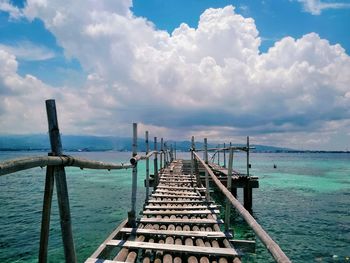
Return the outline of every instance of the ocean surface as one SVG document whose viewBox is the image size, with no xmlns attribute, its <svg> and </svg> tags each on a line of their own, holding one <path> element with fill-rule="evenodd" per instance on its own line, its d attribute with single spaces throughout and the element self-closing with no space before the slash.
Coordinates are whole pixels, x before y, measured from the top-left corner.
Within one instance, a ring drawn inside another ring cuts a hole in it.
<svg viewBox="0 0 350 263">
<path fill-rule="evenodd" d="M 259 177 L 260 188 L 253 191 L 253 214 L 256 219 L 290 258 L 294 262 L 350 262 L 350 154 L 308 153 L 251 153 L 252 174 Z M 127 215 L 131 205 L 131 170 L 105 171 L 74 168 L 66 168 L 75 244 L 79 263 L 83 262 Z M 0 177 L 0 262 L 37 262 L 45 173 L 45 169 L 37 168 Z M 256 254 L 247 254 L 244 258 L 244 262 L 274 262 L 272 258 L 263 245 L 255 237 L 253 232 L 237 214 L 233 213 L 232 225 L 237 239 L 248 239 L 257 241 Z M 49 247 L 49 262 L 64 262 L 56 196 L 55 191 L 51 219 Z M 132 154 L 120 152 L 85 152 L 83 153 L 65 153 L 90 159 L 113 162 L 127 162 Z M 145 164 L 141 162 L 138 168 L 138 208 L 141 209 L 145 196 L 144 180 Z M 0 161 L 20 157 L 47 154 L 43 152 L 0 152 Z M 245 154 L 235 154 L 234 167 L 241 172 L 245 172 Z M 182 155 L 188 158 L 188 154 L 178 153 L 178 157 Z M 242 200 L 242 192 L 238 191 L 239 199 Z M 217 196 L 219 203 L 225 203 Z"/>
</svg>

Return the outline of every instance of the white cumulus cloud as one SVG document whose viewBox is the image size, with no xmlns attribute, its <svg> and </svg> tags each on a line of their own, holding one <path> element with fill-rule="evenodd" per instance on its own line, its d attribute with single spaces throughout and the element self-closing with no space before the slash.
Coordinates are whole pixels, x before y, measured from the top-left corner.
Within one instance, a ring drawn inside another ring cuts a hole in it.
<svg viewBox="0 0 350 263">
<path fill-rule="evenodd" d="M 288 134 L 288 138 L 301 138 L 307 132 L 329 134 L 330 122 L 341 121 L 343 129 L 350 129 L 346 122 L 350 117 L 350 100 L 348 84 L 350 80 L 350 59 L 341 46 L 331 44 L 313 32 L 298 39 L 288 37 L 281 39 L 265 53 L 258 52 L 261 41 L 254 19 L 238 15 L 232 6 L 216 9 L 207 9 L 200 17 L 197 29 L 181 23 L 171 34 L 160 30 L 144 18 L 137 17 L 130 11 L 131 1 L 77 1 L 73 3 L 62 1 L 38 1 L 28 0 L 23 12 L 29 19 L 40 18 L 54 35 L 68 57 L 76 57 L 89 75 L 83 88 L 79 89 L 64 88 L 60 89 L 46 88 L 59 98 L 64 110 L 66 133 L 82 132 L 100 134 L 117 134 L 130 130 L 129 124 L 135 121 L 143 123 L 143 127 L 157 127 L 164 133 L 175 136 L 186 136 L 191 132 L 201 135 L 206 133 L 217 139 L 250 134 L 263 141 L 274 134 L 282 141 L 283 134 Z M 37 96 L 38 104 L 43 97 Z M 25 103 L 20 96 L 17 101 Z M 221 133 L 212 132 L 221 128 Z"/>
</svg>

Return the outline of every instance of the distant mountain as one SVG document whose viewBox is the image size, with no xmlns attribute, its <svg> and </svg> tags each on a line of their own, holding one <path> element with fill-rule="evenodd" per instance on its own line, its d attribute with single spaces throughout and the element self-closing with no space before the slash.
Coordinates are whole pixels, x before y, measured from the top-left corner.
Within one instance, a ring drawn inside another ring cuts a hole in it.
<svg viewBox="0 0 350 263">
<path fill-rule="evenodd" d="M 65 151 L 107 151 L 111 150 L 118 151 L 131 151 L 131 146 L 132 142 L 131 138 L 108 136 L 62 135 L 62 143 Z M 0 150 L 38 150 L 49 151 L 50 147 L 48 135 L 40 134 L 34 135 L 0 135 Z M 255 149 L 252 152 L 283 152 L 296 151 L 291 149 L 278 147 L 258 145 L 254 145 Z M 191 141 L 176 141 L 176 149 L 180 151 L 188 151 L 191 146 Z M 138 139 L 138 151 L 145 151 L 145 144 L 144 139 Z M 203 149 L 203 142 L 196 142 L 196 148 Z M 219 144 L 209 144 L 208 147 L 211 148 L 215 147 Z M 153 149 L 154 145 L 153 141 L 150 140 L 150 148 Z M 174 145 L 175 141 L 167 141 L 168 145 Z M 242 144 L 235 144 L 235 146 L 246 146 Z"/>
</svg>

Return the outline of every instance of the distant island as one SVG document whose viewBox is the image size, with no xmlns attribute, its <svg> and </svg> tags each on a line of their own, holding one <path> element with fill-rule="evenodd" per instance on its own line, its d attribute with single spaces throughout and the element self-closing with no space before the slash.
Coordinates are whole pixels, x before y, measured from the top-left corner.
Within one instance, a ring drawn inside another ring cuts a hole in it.
<svg viewBox="0 0 350 263">
<path fill-rule="evenodd" d="M 131 151 L 131 138 L 124 137 L 108 136 L 73 135 L 62 135 L 62 142 L 64 150 L 65 151 Z M 43 151 L 47 152 L 50 148 L 48 135 L 43 134 L 37 134 L 33 135 L 0 135 L 0 151 Z M 261 145 L 250 145 L 256 148 L 250 151 L 252 152 L 277 153 L 303 153 L 307 152 L 314 153 L 350 153 L 350 151 L 321 151 L 299 150 L 287 148 Z M 176 141 L 176 147 L 178 151 L 188 151 L 192 142 L 188 141 Z M 145 151 L 145 143 L 144 139 L 138 139 L 138 147 L 139 151 Z M 196 142 L 196 148 L 203 148 L 203 142 Z M 211 148 L 216 147 L 219 143 L 212 143 L 207 146 Z M 173 144 L 174 146 L 175 141 L 167 141 L 168 145 Z M 233 144 L 236 146 L 246 146 L 243 144 Z M 153 141 L 150 141 L 151 150 L 153 147 Z"/>
</svg>

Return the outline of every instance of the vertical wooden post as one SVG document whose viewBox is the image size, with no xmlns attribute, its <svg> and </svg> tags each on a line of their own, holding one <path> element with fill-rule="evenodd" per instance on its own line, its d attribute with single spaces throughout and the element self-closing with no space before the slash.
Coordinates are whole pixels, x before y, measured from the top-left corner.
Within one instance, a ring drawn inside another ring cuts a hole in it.
<svg viewBox="0 0 350 263">
<path fill-rule="evenodd" d="M 251 212 L 252 210 L 252 197 L 253 199 L 252 192 L 252 187 L 251 187 L 249 179 L 247 179 L 246 184 L 243 190 L 244 200 L 244 206 L 247 210 Z M 249 146 L 250 148 L 249 141 L 249 136 L 247 136 L 247 147 L 246 151 L 247 155 L 247 177 L 249 177 L 250 171 L 249 172 L 250 167 L 249 154 Z"/>
<path fill-rule="evenodd" d="M 168 153 L 169 155 L 168 147 L 165 142 L 163 145 L 163 153 L 164 151 L 163 157 L 164 161 L 163 159 L 163 167 L 165 168 L 167 166 L 168 162 Z"/>
<path fill-rule="evenodd" d="M 40 244 L 38 262 L 41 263 L 46 263 L 47 261 L 47 257 L 48 243 L 49 235 L 50 221 L 51 209 L 52 199 L 54 184 L 54 170 L 53 166 L 47 166 L 46 175 L 44 195 L 43 206 L 42 217 L 40 237 Z"/>
<path fill-rule="evenodd" d="M 236 187 L 232 187 L 231 185 L 231 192 L 234 197 L 237 198 L 237 188 Z M 232 142 L 231 141 L 229 145 L 231 149 L 232 146 Z"/>
<path fill-rule="evenodd" d="M 205 168 L 205 177 L 206 193 L 206 198 L 208 202 L 210 200 L 210 196 L 209 189 L 210 191 L 209 179 L 209 175 L 207 170 Z M 207 138 L 204 138 L 204 160 L 207 165 L 208 163 L 208 153 Z"/>
<path fill-rule="evenodd" d="M 157 137 L 154 137 L 154 151 L 156 151 L 155 155 L 154 156 L 154 174 L 155 186 L 159 185 L 158 184 L 158 162 L 157 155 L 158 157 L 157 148 Z"/>
<path fill-rule="evenodd" d="M 194 147 L 194 136 L 192 136 L 191 141 L 191 176 L 195 175 L 194 174 L 194 153 L 193 155 Z"/>
<path fill-rule="evenodd" d="M 174 142 L 174 160 L 178 159 L 177 158 L 176 154 L 177 150 L 177 149 L 176 145 L 177 147 L 176 142 Z"/>
<path fill-rule="evenodd" d="M 132 169 L 132 186 L 131 205 L 131 210 L 128 214 L 128 222 L 129 226 L 134 227 L 136 226 L 136 203 L 137 183 L 137 161 L 136 163 Z M 133 123 L 133 134 L 132 151 L 132 155 L 134 158 L 137 154 L 137 123 Z"/>
<path fill-rule="evenodd" d="M 226 168 L 226 152 L 225 147 L 226 149 L 226 144 L 224 143 L 223 157 L 224 159 L 224 168 Z"/>
<path fill-rule="evenodd" d="M 149 196 L 149 158 L 147 158 L 146 161 L 146 202 L 148 202 Z M 147 130 L 145 133 L 146 155 L 149 153 L 149 135 Z"/>
<path fill-rule="evenodd" d="M 218 153 L 217 159 L 217 163 L 220 167 L 220 144 L 218 144 L 218 150 L 217 155 Z"/>
<path fill-rule="evenodd" d="M 68 191 L 64 166 L 54 166 L 54 174 L 56 185 L 57 196 L 60 218 L 62 236 L 65 258 L 66 262 L 77 262 L 72 231 L 70 210 L 69 201 Z M 62 155 L 62 146 L 58 123 L 55 101 L 53 100 L 46 100 L 46 108 L 48 120 L 49 134 L 52 153 L 58 156 Z"/>
<path fill-rule="evenodd" d="M 247 159 L 246 157 L 247 161 L 247 175 L 249 178 L 249 171 L 250 167 L 249 158 L 249 146 L 250 148 L 249 141 L 249 136 L 247 136 L 247 153 L 246 151 L 247 155 Z"/>
<path fill-rule="evenodd" d="M 170 146 L 170 153 L 169 151 L 170 157 L 170 162 L 173 162 L 174 158 L 174 149 L 172 143 Z"/>
<path fill-rule="evenodd" d="M 228 172 L 227 179 L 227 188 L 230 192 L 231 191 L 232 181 L 233 161 L 233 149 L 234 148 L 230 147 L 229 154 Z M 231 208 L 231 204 L 229 200 L 227 199 L 226 200 L 225 220 L 225 229 L 227 232 L 230 231 L 230 222 Z"/>
<path fill-rule="evenodd" d="M 164 153 L 164 149 L 163 144 L 164 146 L 163 138 L 161 138 L 160 149 L 160 170 L 163 169 L 163 159 L 165 154 Z M 164 163 L 165 165 L 165 160 Z"/>
</svg>

